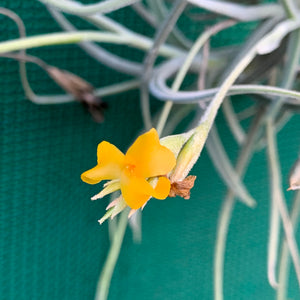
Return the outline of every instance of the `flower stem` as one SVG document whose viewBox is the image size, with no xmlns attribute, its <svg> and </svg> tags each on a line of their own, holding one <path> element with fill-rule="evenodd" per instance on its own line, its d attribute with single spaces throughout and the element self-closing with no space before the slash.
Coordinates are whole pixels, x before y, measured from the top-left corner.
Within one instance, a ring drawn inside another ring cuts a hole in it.
<svg viewBox="0 0 300 300">
<path fill-rule="evenodd" d="M 172 85 L 172 91 L 178 91 L 189 69 L 192 64 L 195 57 L 200 50 L 210 38 L 213 35 L 222 30 L 235 24 L 235 22 L 231 20 L 225 21 L 217 24 L 208 29 L 201 34 L 196 41 L 190 50 L 184 62 L 179 71 L 176 75 L 175 79 Z M 162 114 L 157 126 L 157 131 L 160 136 L 167 120 L 169 114 L 173 105 L 172 101 L 167 101 L 164 106 Z"/>
<path fill-rule="evenodd" d="M 108 296 L 109 289 L 112 276 L 121 248 L 126 229 L 128 221 L 128 209 L 125 209 L 121 214 L 113 239 L 106 261 L 103 268 L 97 285 L 97 289 L 95 297 L 95 300 L 106 300 Z"/>
</svg>

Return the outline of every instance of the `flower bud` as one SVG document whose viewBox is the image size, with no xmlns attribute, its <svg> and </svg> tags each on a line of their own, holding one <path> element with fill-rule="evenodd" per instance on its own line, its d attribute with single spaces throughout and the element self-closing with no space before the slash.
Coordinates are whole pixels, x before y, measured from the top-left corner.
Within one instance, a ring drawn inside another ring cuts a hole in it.
<svg viewBox="0 0 300 300">
<path fill-rule="evenodd" d="M 194 131 L 195 130 L 191 130 L 191 131 L 185 133 L 174 135 L 167 136 L 163 138 L 160 139 L 160 141 L 161 145 L 165 146 L 173 152 L 175 156 L 175 158 L 177 158 L 179 153 L 183 146 L 189 138 L 193 135 Z"/>
<path fill-rule="evenodd" d="M 192 168 L 198 159 L 202 150 L 208 135 L 209 129 L 207 122 L 205 122 L 196 127 L 192 132 L 192 134 L 184 144 L 180 150 L 177 157 L 177 162 L 175 167 L 171 173 L 170 178 L 171 182 L 177 182 L 181 181 L 186 178 Z"/>
</svg>

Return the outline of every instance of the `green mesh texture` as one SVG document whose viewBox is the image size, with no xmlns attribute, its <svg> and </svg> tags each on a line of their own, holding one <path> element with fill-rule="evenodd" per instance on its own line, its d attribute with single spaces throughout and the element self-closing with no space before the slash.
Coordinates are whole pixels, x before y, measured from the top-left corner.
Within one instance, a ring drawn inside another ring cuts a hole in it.
<svg viewBox="0 0 300 300">
<path fill-rule="evenodd" d="M 108 199 L 93 202 L 88 199 L 99 191 L 100 186 L 90 186 L 80 181 L 80 174 L 95 164 L 97 143 L 106 139 L 124 151 L 142 127 L 137 91 L 107 98 L 109 105 L 104 124 L 95 124 L 89 115 L 79 103 L 39 106 L 26 100 L 20 82 L 17 62 L 1 58 L 0 69 L 1 82 L 0 97 L 0 241 L 0 300 L 86 300 L 93 299 L 98 276 L 107 254 L 109 243 L 106 223 L 100 227 L 97 221 L 104 213 Z M 143 238 L 140 244 L 133 244 L 131 231 L 127 231 L 119 260 L 114 273 L 109 299 L 177 300 L 184 299 L 213 299 L 213 255 L 218 214 L 226 190 L 205 151 L 193 171 L 198 177 L 189 202 L 179 198 L 150 202 L 143 211 Z M 272 299 L 275 293 L 268 284 L 266 274 L 269 198 L 265 152 L 255 154 L 246 177 L 246 183 L 259 205 L 253 211 L 240 204 L 236 205 L 229 234 L 225 270 L 225 299 L 237 300 L 262 299 Z M 97 64 L 74 45 L 68 45 L 30 50 L 31 54 L 38 55 L 50 63 L 73 72 L 89 80 L 97 87 L 120 81 L 126 77 Z M 60 30 L 41 4 L 36 1 L 6 1 L 0 4 L 17 12 L 25 22 L 28 36 Z M 295 117 L 279 135 L 280 156 L 283 178 L 287 178 L 288 171 L 296 157 L 300 140 L 299 117 Z M 42 94 L 60 92 L 59 88 L 37 67 L 29 65 L 30 81 L 35 91 Z M 8 19 L 1 16 L 1 41 L 18 37 L 16 26 Z M 220 116 L 218 122 L 225 145 L 234 158 L 238 152 L 233 140 L 228 139 L 229 133 Z M 237 43 L 247 35 L 245 30 L 237 29 L 224 36 L 220 43 Z M 129 16 L 123 12 L 118 12 L 118 18 L 134 29 L 137 23 L 133 13 Z M 292 270 L 289 297 L 299 300 L 295 275 Z M 124 49 L 124 55 L 130 54 L 130 50 Z M 242 29 L 253 25 L 245 24 Z M 291 200 L 291 193 L 286 197 Z"/>
</svg>

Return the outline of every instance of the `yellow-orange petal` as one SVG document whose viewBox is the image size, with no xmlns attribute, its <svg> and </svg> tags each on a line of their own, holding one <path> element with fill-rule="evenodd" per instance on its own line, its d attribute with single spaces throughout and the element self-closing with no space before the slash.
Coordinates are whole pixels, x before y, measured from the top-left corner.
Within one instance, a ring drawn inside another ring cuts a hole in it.
<svg viewBox="0 0 300 300">
<path fill-rule="evenodd" d="M 81 179 L 85 182 L 90 184 L 94 184 L 98 183 L 102 180 L 107 180 L 118 179 L 121 177 L 121 173 L 124 166 L 124 162 L 125 158 L 124 154 L 115 146 L 103 140 L 98 146 L 97 151 L 97 155 L 98 165 L 91 169 L 85 172 L 81 175 Z"/>
<path fill-rule="evenodd" d="M 174 167 L 176 163 L 176 159 L 172 151 L 165 147 L 160 144 L 159 138 L 156 131 L 153 127 L 151 130 L 140 136 L 136 140 L 133 144 L 128 150 L 125 157 L 126 164 L 133 165 L 135 166 L 135 171 L 137 175 L 145 178 L 163 175 L 165 175 L 171 171 Z"/>
<path fill-rule="evenodd" d="M 164 177 L 159 177 L 155 189 L 154 187 L 154 192 L 152 195 L 152 197 L 162 200 L 168 197 L 170 191 L 171 185 L 170 181 L 168 178 Z"/>
<path fill-rule="evenodd" d="M 165 177 L 160 177 L 155 188 L 152 187 L 148 181 L 143 178 L 134 176 L 130 176 L 128 172 L 124 171 L 122 175 L 121 180 L 121 189 L 122 195 L 127 205 L 133 209 L 139 209 L 148 201 L 151 196 L 158 199 L 164 199 L 168 196 L 170 189 L 170 181 Z"/>
</svg>

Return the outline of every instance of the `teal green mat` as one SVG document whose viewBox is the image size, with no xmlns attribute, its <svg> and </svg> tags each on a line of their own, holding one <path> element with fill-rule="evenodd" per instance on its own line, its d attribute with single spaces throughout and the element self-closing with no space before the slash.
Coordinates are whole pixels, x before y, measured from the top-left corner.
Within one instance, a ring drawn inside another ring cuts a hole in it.
<svg viewBox="0 0 300 300">
<path fill-rule="evenodd" d="M 142 127 L 139 105 L 139 95 L 136 91 L 105 99 L 109 105 L 103 125 L 94 123 L 89 115 L 79 103 L 39 106 L 26 100 L 18 74 L 18 64 L 14 61 L 0 58 L 0 133 L 0 300 L 93 300 L 98 277 L 109 247 L 107 224 L 99 225 L 97 221 L 104 213 L 108 199 L 91 202 L 89 198 L 100 191 L 100 186 L 90 186 L 80 181 L 80 174 L 94 165 L 96 161 L 96 147 L 100 141 L 107 140 L 125 151 Z M 127 230 L 120 257 L 113 276 L 109 300 L 160 300 L 213 299 L 213 255 L 218 214 L 226 190 L 205 151 L 191 173 L 197 175 L 196 185 L 189 200 L 174 198 L 163 201 L 152 200 L 143 211 L 142 243 L 133 244 L 131 231 Z M 269 203 L 268 177 L 265 152 L 255 154 L 245 180 L 247 186 L 259 205 L 253 210 L 237 203 L 229 233 L 226 255 L 224 288 L 226 300 L 274 299 L 274 292 L 268 283 L 266 273 Z M 121 82 L 125 77 L 98 65 L 75 46 L 56 46 L 28 51 L 50 63 L 73 72 L 92 82 L 96 86 L 104 86 L 111 82 Z M 58 27 L 41 4 L 35 1 L 6 1 L 0 4 L 17 12 L 25 23 L 28 35 L 59 31 Z M 297 115 L 278 136 L 284 183 L 284 187 L 288 186 L 286 181 L 289 170 L 295 160 L 300 142 L 300 123 Z M 30 81 L 37 93 L 56 93 L 61 91 L 38 67 L 29 65 Z M 18 34 L 15 24 L 1 15 L 1 40 L 17 38 Z M 295 274 L 291 271 L 289 298 L 299 299 Z M 234 159 L 238 150 L 232 140 L 226 140 L 225 144 Z M 236 31 L 223 38 L 239 42 L 239 34 L 244 38 L 245 32 Z M 222 138 L 229 136 L 221 115 L 218 120 Z M 127 18 L 128 26 L 134 26 L 134 19 Z M 293 192 L 286 195 L 289 202 Z M 154 102 L 154 110 L 161 104 Z M 119 19 L 125 18 L 125 14 L 120 14 Z"/>
</svg>

